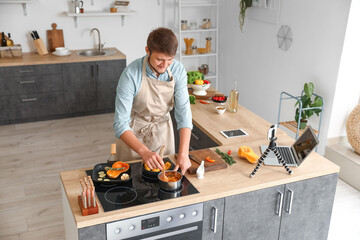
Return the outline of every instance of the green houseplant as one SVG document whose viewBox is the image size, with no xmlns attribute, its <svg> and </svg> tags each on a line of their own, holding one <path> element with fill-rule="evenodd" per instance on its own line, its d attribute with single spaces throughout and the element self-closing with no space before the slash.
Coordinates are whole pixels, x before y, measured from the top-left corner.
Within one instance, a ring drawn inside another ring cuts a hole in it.
<svg viewBox="0 0 360 240">
<path fill-rule="evenodd" d="M 321 107 L 323 106 L 323 102 L 321 98 L 317 96 L 313 96 L 314 86 L 315 85 L 311 82 L 309 83 L 305 83 L 304 86 L 304 91 L 305 95 L 301 96 L 300 100 L 302 104 L 301 118 L 300 121 L 300 129 L 304 129 L 306 126 L 307 122 L 314 113 L 318 116 L 321 111 L 322 111 Z M 299 120 L 300 114 L 300 110 L 299 101 L 297 101 L 294 107 L 299 106 L 296 108 L 295 115 L 295 121 L 298 122 Z M 307 108 L 315 108 L 313 109 L 306 109 Z"/>
<path fill-rule="evenodd" d="M 239 16 L 240 28 L 242 32 L 242 29 L 244 24 L 246 13 L 247 8 L 251 7 L 252 5 L 252 0 L 240 0 L 240 11 Z"/>
</svg>

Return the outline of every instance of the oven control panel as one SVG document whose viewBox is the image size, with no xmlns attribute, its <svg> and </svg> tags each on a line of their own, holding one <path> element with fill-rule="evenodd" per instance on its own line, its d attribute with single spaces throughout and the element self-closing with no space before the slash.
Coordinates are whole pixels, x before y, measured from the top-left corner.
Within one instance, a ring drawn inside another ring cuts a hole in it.
<svg viewBox="0 0 360 240">
<path fill-rule="evenodd" d="M 202 221 L 203 219 L 203 202 L 198 204 L 190 205 L 150 214 L 132 218 L 122 220 L 109 223 L 106 224 L 106 228 L 107 240 L 124 239 L 132 237 L 139 236 L 157 231 L 164 230 L 184 225 Z"/>
</svg>

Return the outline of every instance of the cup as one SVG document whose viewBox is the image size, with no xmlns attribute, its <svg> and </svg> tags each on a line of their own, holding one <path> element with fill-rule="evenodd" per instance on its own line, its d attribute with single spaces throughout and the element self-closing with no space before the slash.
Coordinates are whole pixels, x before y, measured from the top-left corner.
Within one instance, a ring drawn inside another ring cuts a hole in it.
<svg viewBox="0 0 360 240">
<path fill-rule="evenodd" d="M 67 48 L 63 47 L 57 47 L 56 49 L 55 47 L 56 52 L 60 54 L 64 54 L 68 53 L 69 50 Z"/>
</svg>

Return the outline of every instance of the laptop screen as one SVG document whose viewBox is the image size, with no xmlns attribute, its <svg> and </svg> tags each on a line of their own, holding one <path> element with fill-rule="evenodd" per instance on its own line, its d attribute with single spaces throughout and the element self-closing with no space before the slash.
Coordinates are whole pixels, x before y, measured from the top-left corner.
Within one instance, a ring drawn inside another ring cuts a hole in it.
<svg viewBox="0 0 360 240">
<path fill-rule="evenodd" d="M 318 145 L 319 141 L 311 126 L 309 126 L 305 131 L 292 146 L 297 158 L 299 166 L 302 162 L 315 148 Z"/>
</svg>

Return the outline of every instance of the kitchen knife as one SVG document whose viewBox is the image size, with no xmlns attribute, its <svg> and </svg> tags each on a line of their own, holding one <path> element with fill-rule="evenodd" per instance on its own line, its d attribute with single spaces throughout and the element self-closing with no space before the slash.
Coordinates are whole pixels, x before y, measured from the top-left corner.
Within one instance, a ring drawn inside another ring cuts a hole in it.
<svg viewBox="0 0 360 240">
<path fill-rule="evenodd" d="M 33 40 L 36 40 L 35 35 L 34 36 L 33 32 L 31 32 L 31 38 L 32 36 Z"/>
<path fill-rule="evenodd" d="M 196 158 L 192 155 L 189 155 L 189 158 L 200 165 L 202 161 L 203 160 L 200 160 Z"/>
</svg>

